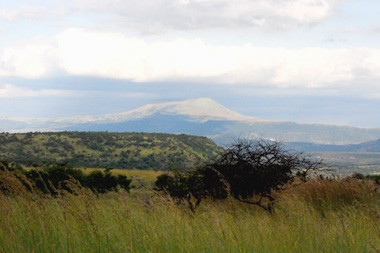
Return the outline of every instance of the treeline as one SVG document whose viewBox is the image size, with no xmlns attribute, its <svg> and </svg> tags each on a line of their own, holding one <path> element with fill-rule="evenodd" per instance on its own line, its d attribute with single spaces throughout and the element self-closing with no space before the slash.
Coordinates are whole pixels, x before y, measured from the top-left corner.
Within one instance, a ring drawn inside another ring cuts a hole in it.
<svg viewBox="0 0 380 253">
<path fill-rule="evenodd" d="M 201 164 L 208 162 L 214 158 L 222 149 L 206 137 L 201 137 L 185 135 L 164 134 L 154 133 L 120 133 L 98 132 L 51 132 L 47 133 L 28 133 L 18 134 L 0 133 L 0 159 L 7 159 L 24 166 L 29 167 L 33 167 L 46 166 L 47 164 L 54 163 L 66 162 L 75 167 L 105 168 L 110 167 L 125 169 L 154 170 L 164 170 L 176 166 L 186 169 L 193 168 Z"/>
<path fill-rule="evenodd" d="M 7 194 L 24 194 L 27 192 L 49 194 L 55 196 L 61 193 L 76 193 L 82 189 L 87 188 L 91 190 L 96 194 L 100 194 L 121 189 L 128 191 L 131 189 L 131 179 L 124 175 L 113 175 L 110 168 L 106 169 L 104 172 L 99 170 L 86 174 L 81 169 L 76 169 L 66 163 L 53 164 L 42 168 L 26 170 L 13 164 L 6 160 L 0 160 L 0 192 Z"/>
</svg>

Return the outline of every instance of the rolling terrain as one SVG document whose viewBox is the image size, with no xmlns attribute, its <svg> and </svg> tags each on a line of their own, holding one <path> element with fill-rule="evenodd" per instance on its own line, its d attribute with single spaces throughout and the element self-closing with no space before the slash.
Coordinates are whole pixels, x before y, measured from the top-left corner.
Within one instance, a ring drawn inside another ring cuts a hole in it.
<svg viewBox="0 0 380 253">
<path fill-rule="evenodd" d="M 96 132 L 52 132 L 48 133 L 40 133 L 12 134 L 4 133 L 0 134 L 0 159 L 7 159 L 25 166 L 40 166 L 48 163 L 67 162 L 75 167 L 81 167 L 100 168 L 113 167 L 121 169 L 162 170 L 167 170 L 173 167 L 177 167 L 181 169 L 193 168 L 213 159 L 222 149 L 213 142 L 205 137 L 199 137 L 186 135 L 182 135 L 147 133 L 118 133 Z"/>
</svg>

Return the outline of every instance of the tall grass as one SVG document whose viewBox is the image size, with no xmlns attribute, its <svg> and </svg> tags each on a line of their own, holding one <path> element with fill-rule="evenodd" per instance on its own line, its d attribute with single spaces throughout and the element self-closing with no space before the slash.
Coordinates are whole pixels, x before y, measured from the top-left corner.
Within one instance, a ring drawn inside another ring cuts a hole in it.
<svg viewBox="0 0 380 253">
<path fill-rule="evenodd" d="M 129 194 L 122 192 L 97 196 L 84 189 L 76 195 L 62 194 L 57 198 L 38 195 L 0 195 L 0 252 L 375 252 L 380 250 L 380 200 L 377 192 L 362 181 L 349 181 L 339 180 L 325 181 L 313 180 L 281 192 L 276 207 L 276 213 L 272 215 L 256 207 L 240 203 L 231 199 L 217 202 L 205 201 L 194 215 L 184 206 L 179 206 L 164 198 Z"/>
<path fill-rule="evenodd" d="M 295 183 L 290 187 L 284 188 L 286 189 L 278 194 L 280 198 L 288 198 L 286 197 L 298 198 L 307 203 L 309 208 L 311 207 L 322 214 L 327 211 L 333 210 L 334 211 L 339 211 L 348 207 L 353 206 L 357 208 L 362 207 L 374 207 L 380 205 L 380 186 L 371 180 L 363 180 L 352 177 L 339 178 L 338 176 L 333 178 L 325 179 L 318 178 L 309 180 L 305 182 L 300 181 Z"/>
</svg>

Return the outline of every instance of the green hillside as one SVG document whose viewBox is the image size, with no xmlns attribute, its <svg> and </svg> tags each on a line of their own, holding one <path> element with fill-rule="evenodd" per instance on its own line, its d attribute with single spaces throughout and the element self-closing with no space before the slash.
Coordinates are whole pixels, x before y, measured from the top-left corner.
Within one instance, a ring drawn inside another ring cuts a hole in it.
<svg viewBox="0 0 380 253">
<path fill-rule="evenodd" d="M 150 133 L 120 133 L 98 132 L 49 132 L 47 133 L 28 133 L 18 134 L 0 133 L 0 159 L 7 159 L 25 166 L 38 166 L 52 162 L 67 162 L 73 166 L 78 167 L 88 167 L 99 168 L 112 167 L 122 169 L 138 169 L 167 170 L 174 166 L 185 169 L 194 167 L 212 159 L 222 150 L 215 143 L 205 137 L 182 135 Z"/>
</svg>

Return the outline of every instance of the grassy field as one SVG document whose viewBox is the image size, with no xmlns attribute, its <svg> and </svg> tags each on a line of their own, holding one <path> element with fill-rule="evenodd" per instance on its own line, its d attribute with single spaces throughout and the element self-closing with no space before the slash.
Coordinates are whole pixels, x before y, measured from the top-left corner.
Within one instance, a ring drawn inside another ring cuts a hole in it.
<svg viewBox="0 0 380 253">
<path fill-rule="evenodd" d="M 276 211 L 273 215 L 252 205 L 246 205 L 231 199 L 217 202 L 204 201 L 194 215 L 183 205 L 178 205 L 166 198 L 145 194 L 111 193 L 97 196 L 83 189 L 77 196 L 64 194 L 57 198 L 37 195 L 0 195 L 0 252 L 376 252 L 380 251 L 380 199 L 376 186 L 368 181 L 335 180 L 325 181 L 312 180 L 300 186 L 286 189 L 278 193 L 278 201 L 275 206 Z"/>
</svg>

